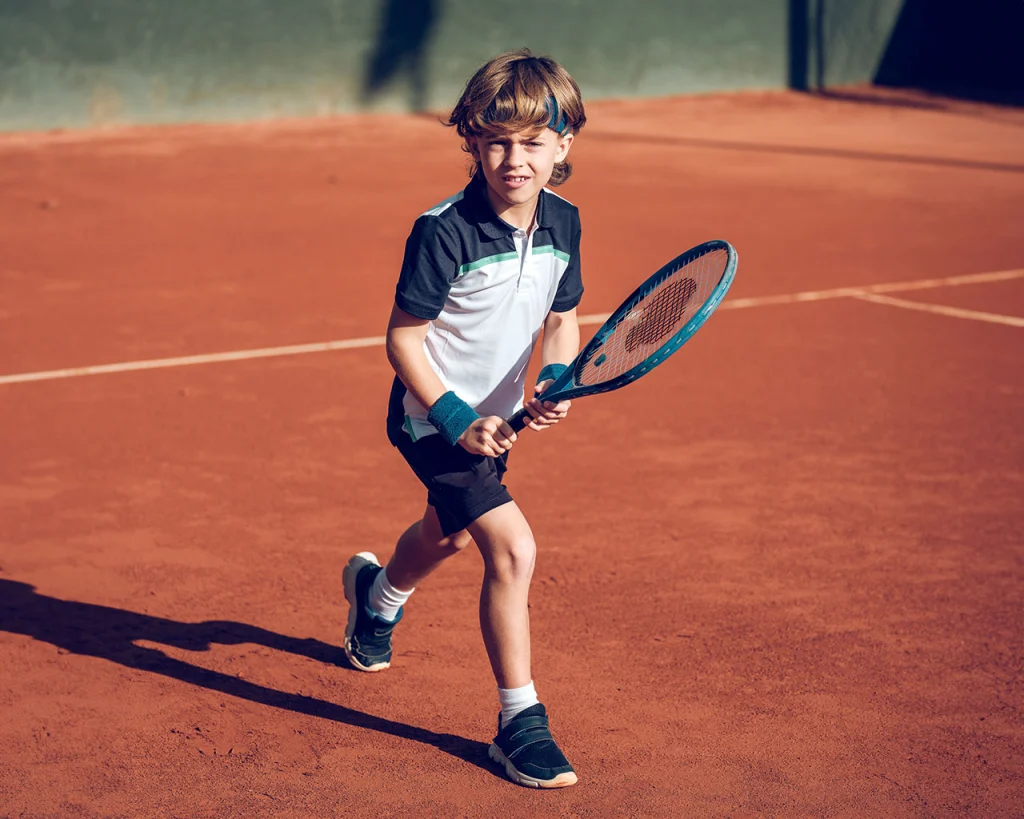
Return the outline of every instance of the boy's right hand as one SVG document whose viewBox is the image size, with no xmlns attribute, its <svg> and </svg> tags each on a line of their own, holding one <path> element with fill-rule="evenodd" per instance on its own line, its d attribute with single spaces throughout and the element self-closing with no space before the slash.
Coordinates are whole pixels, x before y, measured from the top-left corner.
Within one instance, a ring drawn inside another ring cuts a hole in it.
<svg viewBox="0 0 1024 819">
<path fill-rule="evenodd" d="M 517 438 L 516 434 L 503 418 L 499 416 L 479 417 L 463 433 L 458 440 L 459 445 L 472 454 L 481 455 L 489 457 L 498 457 L 510 449 Z"/>
</svg>

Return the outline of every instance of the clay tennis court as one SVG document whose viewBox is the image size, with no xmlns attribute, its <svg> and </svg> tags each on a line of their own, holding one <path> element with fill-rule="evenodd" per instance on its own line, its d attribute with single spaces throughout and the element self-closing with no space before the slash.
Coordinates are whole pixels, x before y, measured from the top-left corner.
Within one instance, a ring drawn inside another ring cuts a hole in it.
<svg viewBox="0 0 1024 819">
<path fill-rule="evenodd" d="M 578 787 L 540 794 L 511 784 L 486 757 L 498 707 L 476 617 L 482 560 L 467 552 L 426 583 L 409 602 L 390 671 L 370 676 L 346 669 L 340 649 L 347 614 L 339 574 L 351 552 L 369 549 L 386 558 L 403 527 L 421 513 L 423 493 L 383 433 L 390 372 L 381 343 L 405 238 L 416 215 L 465 184 L 465 162 L 454 135 L 430 117 L 372 116 L 285 123 L 2 136 L 0 145 L 0 817 L 112 817 L 1015 817 L 1024 802 L 1022 501 L 1024 494 L 1024 118 L 1019 111 L 914 95 L 859 92 L 834 98 L 774 93 L 590 104 L 565 195 L 582 209 L 586 331 L 659 265 L 701 240 L 727 238 L 741 255 L 735 286 L 721 309 L 673 360 L 625 391 L 578 401 L 560 429 L 520 437 L 507 483 L 533 524 L 540 549 L 531 600 L 535 679 L 557 739 L 581 777 Z"/>
</svg>

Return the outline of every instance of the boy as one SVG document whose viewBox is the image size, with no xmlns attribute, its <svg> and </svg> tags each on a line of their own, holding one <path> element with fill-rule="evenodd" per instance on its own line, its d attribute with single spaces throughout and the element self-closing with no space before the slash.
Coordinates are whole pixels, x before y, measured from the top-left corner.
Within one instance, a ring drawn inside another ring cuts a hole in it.
<svg viewBox="0 0 1024 819">
<path fill-rule="evenodd" d="M 355 669 L 381 671 L 391 664 L 391 633 L 402 617 L 402 606 L 417 585 L 447 559 L 475 541 L 484 558 L 485 572 L 480 601 L 480 626 L 498 689 L 500 708 L 498 732 L 488 752 L 515 783 L 552 789 L 577 783 L 576 774 L 550 735 L 546 710 L 538 699 L 531 676 L 528 595 L 536 548 L 529 524 L 501 482 L 516 435 L 504 420 L 522 406 L 527 365 L 541 329 L 543 367 L 533 392 L 536 396 L 576 356 L 580 339 L 575 309 L 583 295 L 579 255 L 580 227 L 577 208 L 544 188 L 564 182 L 572 171 L 565 157 L 586 119 L 578 86 L 559 64 L 524 50 L 498 56 L 475 72 L 449 119 L 476 163 L 471 183 L 461 192 L 417 218 L 408 241 L 387 334 L 387 354 L 396 374 L 389 406 L 387 435 L 428 490 L 425 515 L 403 533 L 385 570 L 370 552 L 351 558 L 343 575 L 350 609 L 344 650 Z M 570 402 L 555 403 L 526 401 L 532 430 L 545 430 L 566 416 Z"/>
</svg>

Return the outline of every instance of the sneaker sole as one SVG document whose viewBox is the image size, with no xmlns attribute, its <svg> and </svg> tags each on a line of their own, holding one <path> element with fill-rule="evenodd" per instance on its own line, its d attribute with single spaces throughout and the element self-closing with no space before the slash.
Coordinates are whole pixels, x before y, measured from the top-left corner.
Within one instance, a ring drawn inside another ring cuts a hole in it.
<svg viewBox="0 0 1024 819">
<path fill-rule="evenodd" d="M 356 578 L 360 570 L 367 565 L 380 566 L 379 560 L 372 552 L 361 552 L 351 558 L 343 571 L 343 583 L 345 597 L 349 604 L 349 613 L 343 649 L 347 659 L 354 668 L 366 672 L 377 672 L 390 668 L 390 662 L 381 662 L 368 666 L 361 664 L 351 651 L 350 641 L 355 628 L 358 611 L 358 606 L 356 594 Z"/>
<path fill-rule="evenodd" d="M 489 757 L 495 762 L 504 766 L 506 774 L 512 781 L 523 786 L 542 789 L 552 789 L 575 785 L 578 781 L 576 774 L 571 771 L 562 773 L 549 780 L 541 780 L 524 774 L 517 770 L 511 761 L 507 759 L 498 746 L 492 743 L 488 751 Z"/>
</svg>

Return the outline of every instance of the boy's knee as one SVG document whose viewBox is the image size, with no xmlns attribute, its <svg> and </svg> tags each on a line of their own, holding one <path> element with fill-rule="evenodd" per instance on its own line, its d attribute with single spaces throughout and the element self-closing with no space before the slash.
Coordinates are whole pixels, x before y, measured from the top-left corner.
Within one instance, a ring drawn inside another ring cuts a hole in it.
<svg viewBox="0 0 1024 819">
<path fill-rule="evenodd" d="M 535 564 L 536 554 L 536 547 L 534 539 L 531 535 L 524 534 L 495 544 L 487 564 L 487 571 L 502 581 L 512 582 L 527 581 L 532 577 Z"/>
</svg>

